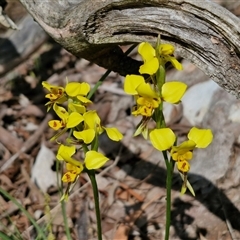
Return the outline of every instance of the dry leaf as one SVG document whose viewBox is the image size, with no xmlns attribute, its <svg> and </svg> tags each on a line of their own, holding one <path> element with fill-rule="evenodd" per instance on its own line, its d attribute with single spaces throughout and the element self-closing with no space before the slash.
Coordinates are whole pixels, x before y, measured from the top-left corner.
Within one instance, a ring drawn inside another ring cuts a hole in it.
<svg viewBox="0 0 240 240">
<path fill-rule="evenodd" d="M 32 169 L 32 178 L 31 176 L 32 181 L 36 183 L 40 189 L 44 192 L 47 192 L 47 189 L 51 186 L 57 186 L 57 174 L 52 169 L 53 163 L 54 165 L 55 156 L 53 152 L 43 144 L 42 144 L 39 152 L 36 158 L 36 160 Z"/>
</svg>

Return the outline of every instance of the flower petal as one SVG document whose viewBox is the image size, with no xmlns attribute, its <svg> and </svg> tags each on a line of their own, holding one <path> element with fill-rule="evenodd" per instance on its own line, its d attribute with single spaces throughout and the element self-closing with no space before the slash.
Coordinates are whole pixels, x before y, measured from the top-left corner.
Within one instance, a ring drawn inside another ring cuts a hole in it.
<svg viewBox="0 0 240 240">
<path fill-rule="evenodd" d="M 123 137 L 123 135 L 121 134 L 117 128 L 106 128 L 104 127 L 105 130 L 109 138 L 114 141 L 120 141 Z"/>
<path fill-rule="evenodd" d="M 159 62 L 157 58 L 155 57 L 151 59 L 152 60 L 147 61 L 142 65 L 140 66 L 139 71 L 140 74 L 147 74 L 152 75 L 156 73 L 159 67 Z"/>
<path fill-rule="evenodd" d="M 78 174 L 83 170 L 83 166 L 79 167 L 76 166 L 69 163 L 66 163 L 66 169 L 69 171 L 76 172 L 74 173 Z"/>
<path fill-rule="evenodd" d="M 63 127 L 63 125 L 61 121 L 57 120 L 50 120 L 48 123 L 49 127 L 50 127 L 55 130 L 58 130 Z"/>
<path fill-rule="evenodd" d="M 85 97 L 80 95 L 78 95 L 77 98 L 83 103 L 87 104 L 88 103 L 92 103 L 92 101 Z"/>
<path fill-rule="evenodd" d="M 201 148 L 205 148 L 211 143 L 213 139 L 213 135 L 211 130 L 209 129 L 199 129 L 195 127 L 194 127 L 189 131 L 188 136 L 188 138 L 196 143 L 196 147 Z"/>
<path fill-rule="evenodd" d="M 190 169 L 190 165 L 188 161 L 184 160 L 185 161 L 177 161 L 177 166 L 178 170 L 184 173 L 188 172 Z"/>
<path fill-rule="evenodd" d="M 136 89 L 137 92 L 140 96 L 152 98 L 157 98 L 159 97 L 156 91 L 154 91 L 149 83 L 146 83 L 144 82 L 140 84 Z"/>
<path fill-rule="evenodd" d="M 181 70 L 183 70 L 183 67 L 181 63 L 174 57 L 170 57 L 169 56 L 168 61 L 170 61 L 174 67 L 175 68 L 180 71 Z"/>
<path fill-rule="evenodd" d="M 187 85 L 185 83 L 179 82 L 168 82 L 164 84 L 163 83 L 162 90 L 162 96 L 164 100 L 164 101 L 175 104 L 179 102 L 184 94 L 187 88 Z"/>
<path fill-rule="evenodd" d="M 79 95 L 86 96 L 90 90 L 90 85 L 87 83 L 86 83 L 71 82 L 66 85 L 65 90 L 68 95 L 72 97 L 75 97 Z"/>
<path fill-rule="evenodd" d="M 96 111 L 95 110 L 93 111 L 89 111 L 85 113 L 84 112 L 83 118 L 84 116 L 85 128 L 88 129 L 95 129 L 100 126 L 100 123 L 101 121 Z"/>
<path fill-rule="evenodd" d="M 140 43 L 138 48 L 138 52 L 141 56 L 144 61 L 148 61 L 155 57 L 156 55 L 155 49 L 152 46 L 152 45 L 147 42 L 143 42 L 141 43 Z"/>
<path fill-rule="evenodd" d="M 54 86 L 45 81 L 43 81 L 42 84 L 42 86 L 48 90 L 49 91 L 51 91 L 51 87 L 57 87 L 55 86 Z"/>
<path fill-rule="evenodd" d="M 174 53 L 175 49 L 173 45 L 169 44 L 160 44 L 159 49 L 160 56 L 163 55 L 172 55 Z"/>
<path fill-rule="evenodd" d="M 57 105 L 58 104 L 54 104 L 53 107 L 53 109 L 59 117 L 60 118 L 65 122 L 66 122 L 69 115 L 65 108 L 62 107 Z"/>
<path fill-rule="evenodd" d="M 137 93 L 136 89 L 140 84 L 145 82 L 144 78 L 142 76 L 136 75 L 127 75 L 124 82 L 124 91 L 128 94 L 132 95 L 136 95 L 139 93 Z"/>
<path fill-rule="evenodd" d="M 173 156 L 175 155 L 173 154 L 177 153 L 177 155 L 183 155 L 185 156 L 185 160 L 190 160 L 192 158 L 192 154 L 189 154 L 188 152 L 193 150 L 196 146 L 196 143 L 194 141 L 190 140 L 186 141 L 185 141 L 181 144 L 177 146 L 173 146 L 171 150 L 171 156 L 172 156 L 174 160 L 179 160 Z"/>
<path fill-rule="evenodd" d="M 72 112 L 77 112 L 81 114 L 82 114 L 86 112 L 86 107 L 80 104 L 72 103 L 74 102 L 69 102 L 68 107 L 68 109 Z"/>
<path fill-rule="evenodd" d="M 68 183 L 74 182 L 77 176 L 77 174 L 75 173 L 73 173 L 69 171 L 65 173 L 62 177 L 62 181 Z"/>
<path fill-rule="evenodd" d="M 77 126 L 77 125 L 83 121 L 84 121 L 84 119 L 82 115 L 76 112 L 72 112 L 69 116 L 69 118 L 68 118 L 66 127 L 68 128 L 72 128 Z"/>
<path fill-rule="evenodd" d="M 56 158 L 59 160 L 64 160 L 61 154 L 64 152 L 68 155 L 71 156 L 76 152 L 76 147 L 74 145 L 70 146 L 66 146 L 61 144 L 58 150 Z"/>
<path fill-rule="evenodd" d="M 176 139 L 176 137 L 172 130 L 169 128 L 163 128 L 159 129 L 154 129 L 154 130 L 150 132 L 149 136 L 153 146 L 160 151 L 163 151 L 171 148 L 173 145 Z"/>
<path fill-rule="evenodd" d="M 74 131 L 73 134 L 77 139 L 84 140 L 82 141 L 86 144 L 90 144 L 93 140 L 95 136 L 95 132 L 94 129 L 86 129 L 88 130 L 79 131 L 81 132 L 77 131 Z"/>
<path fill-rule="evenodd" d="M 86 168 L 90 170 L 93 169 L 98 169 L 104 165 L 109 159 L 102 154 L 98 152 L 94 151 L 89 151 L 86 153 L 85 164 Z"/>
</svg>

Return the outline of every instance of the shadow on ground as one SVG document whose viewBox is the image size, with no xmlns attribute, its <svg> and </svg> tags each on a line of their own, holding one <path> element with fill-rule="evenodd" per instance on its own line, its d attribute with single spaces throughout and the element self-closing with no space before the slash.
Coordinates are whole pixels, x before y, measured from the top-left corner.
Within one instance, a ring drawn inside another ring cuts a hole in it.
<svg viewBox="0 0 240 240">
<path fill-rule="evenodd" d="M 212 213 L 224 222 L 229 221 L 231 225 L 235 230 L 240 231 L 240 212 L 237 208 L 225 194 L 222 190 L 221 190 L 210 181 L 200 175 L 189 173 L 188 175 L 188 179 L 194 190 L 196 195 L 195 199 L 203 205 Z M 144 160 L 135 155 L 131 152 L 125 146 L 120 143 L 115 143 L 113 148 L 110 151 L 109 146 L 113 144 L 106 144 L 106 139 L 104 136 L 103 141 L 100 141 L 100 147 L 108 153 L 115 152 L 121 148 L 124 156 L 128 155 L 132 157 L 127 160 L 127 163 L 132 166 L 131 172 L 127 172 L 127 174 L 136 179 L 142 180 L 147 178 L 146 182 L 158 187 L 165 188 L 166 184 L 166 170 L 150 162 Z M 175 230 L 175 232 L 181 239 L 188 240 L 195 240 L 197 239 L 189 237 L 186 231 L 186 224 L 189 225 L 195 220 L 185 212 L 188 211 L 194 206 L 186 200 L 186 202 L 178 198 L 176 198 L 173 203 L 172 216 L 172 224 Z M 172 189 L 178 191 L 181 189 L 182 181 L 178 173 L 174 173 Z M 197 229 L 198 233 L 204 236 L 208 234 L 207 229 Z M 121 166 L 126 163 L 127 159 L 122 159 L 124 163 L 120 160 L 118 166 L 124 170 Z M 142 207 L 139 205 L 137 211 Z M 134 206 L 135 209 L 138 206 Z"/>
</svg>

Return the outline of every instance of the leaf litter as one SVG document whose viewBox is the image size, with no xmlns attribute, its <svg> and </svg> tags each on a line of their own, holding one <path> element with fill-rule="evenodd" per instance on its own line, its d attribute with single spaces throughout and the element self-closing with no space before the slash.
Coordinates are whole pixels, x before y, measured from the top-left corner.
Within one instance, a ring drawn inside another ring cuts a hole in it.
<svg viewBox="0 0 240 240">
<path fill-rule="evenodd" d="M 66 239 L 64 228 L 57 187 L 57 177 L 54 163 L 58 144 L 49 141 L 53 134 L 52 130 L 48 128 L 47 122 L 52 118 L 52 113 L 46 114 L 44 92 L 41 86 L 41 81 L 47 81 L 52 84 L 65 85 L 66 77 L 73 81 L 87 81 L 92 87 L 106 70 L 83 59 L 77 59 L 52 41 L 48 40 L 37 50 L 23 62 L 1 77 L 0 82 L 0 118 L 1 122 L 0 131 L 0 187 L 16 198 L 35 219 L 42 226 L 50 221 L 52 225 L 52 230 L 56 239 Z M 123 77 L 115 73 L 111 73 L 94 97 L 94 103 L 92 108 L 96 109 L 106 125 L 118 127 L 125 137 L 121 143 L 112 143 L 103 135 L 100 142 L 101 150 L 111 158 L 110 164 L 100 172 L 98 177 L 104 239 L 119 240 L 163 239 L 165 222 L 165 183 L 166 173 L 162 157 L 153 149 L 149 143 L 140 137 L 131 138 L 139 120 L 129 115 L 133 100 L 122 92 Z M 172 197 L 172 216 L 171 239 L 225 239 L 240 238 L 240 203 L 239 198 L 240 160 L 239 123 L 231 118 L 227 121 L 230 107 L 239 102 L 219 88 L 217 95 L 217 100 L 213 98 L 209 99 L 208 109 L 203 109 L 207 116 L 201 116 L 201 121 L 210 126 L 214 125 L 219 138 L 217 143 L 211 151 L 211 159 L 206 159 L 198 153 L 193 161 L 205 162 L 194 167 L 189 179 L 196 193 L 196 199 L 188 194 L 181 196 L 179 192 L 181 184 L 178 174 L 174 174 Z M 82 173 L 67 204 L 67 213 L 72 239 L 96 239 L 96 224 L 93 195 L 87 176 Z M 0 194 L 0 230 L 15 233 L 16 229 L 27 239 L 34 239 L 35 234 L 30 222 L 13 202 Z M 192 126 L 188 114 L 184 114 L 184 104 L 176 108 L 167 109 L 168 123 L 179 135 L 180 139 L 185 137 L 187 132 Z M 190 73 L 193 79 L 185 79 L 190 87 L 209 79 L 198 69 L 184 60 L 184 70 L 180 75 L 170 69 L 168 75 L 170 79 L 184 79 Z M 223 158 L 221 167 L 214 156 L 218 151 Z M 208 161 L 212 161 L 211 168 L 206 166 Z M 230 138 L 227 132 L 234 132 Z M 224 143 L 226 147 L 218 146 Z M 47 193 L 50 199 L 46 200 Z M 46 60 L 47 55 L 51 61 Z"/>
</svg>

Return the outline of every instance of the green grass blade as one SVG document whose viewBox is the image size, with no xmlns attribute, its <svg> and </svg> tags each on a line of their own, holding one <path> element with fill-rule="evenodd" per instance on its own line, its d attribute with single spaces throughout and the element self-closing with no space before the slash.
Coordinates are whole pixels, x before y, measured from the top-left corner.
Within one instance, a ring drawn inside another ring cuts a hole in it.
<svg viewBox="0 0 240 240">
<path fill-rule="evenodd" d="M 0 193 L 1 193 L 7 198 L 15 204 L 25 215 L 33 225 L 37 231 L 38 233 L 42 238 L 43 239 L 47 239 L 47 238 L 42 229 L 41 228 L 33 218 L 19 202 L 7 192 L 1 188 L 0 189 Z"/>
</svg>

